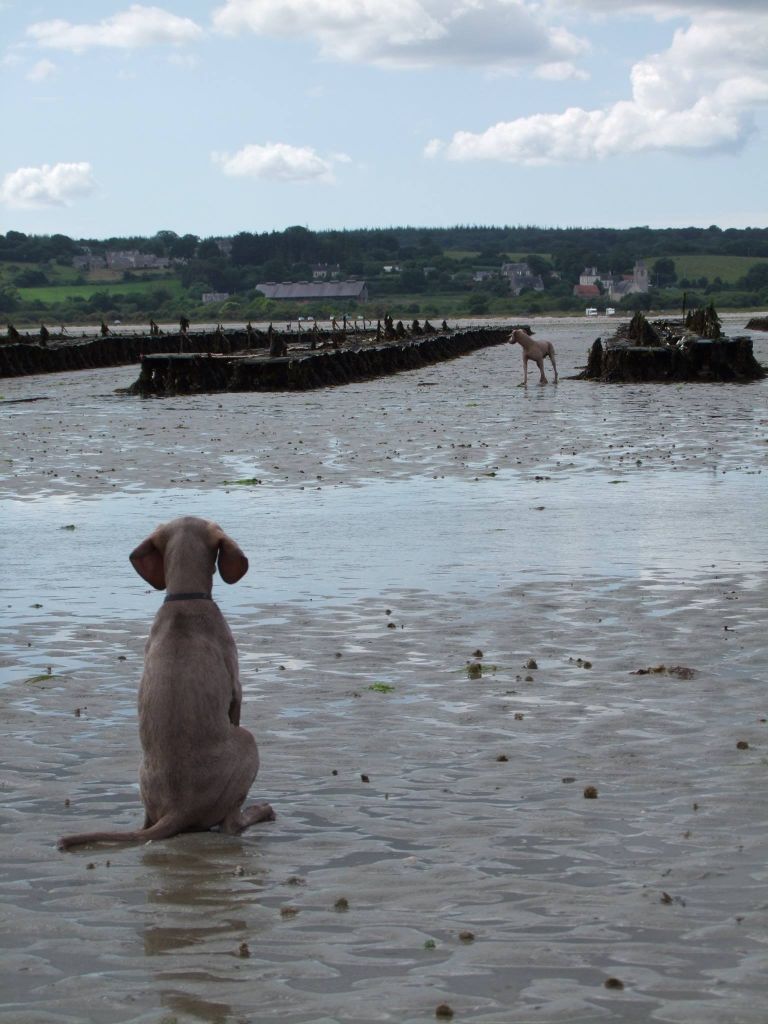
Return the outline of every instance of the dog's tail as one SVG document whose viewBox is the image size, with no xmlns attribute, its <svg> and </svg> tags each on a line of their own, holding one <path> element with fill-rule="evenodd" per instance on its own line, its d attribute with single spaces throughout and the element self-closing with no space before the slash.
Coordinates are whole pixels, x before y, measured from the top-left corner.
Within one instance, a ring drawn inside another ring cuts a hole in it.
<svg viewBox="0 0 768 1024">
<path fill-rule="evenodd" d="M 70 835 L 61 837 L 57 842 L 57 849 L 64 851 L 69 850 L 77 846 L 88 845 L 95 843 L 120 843 L 143 842 L 168 838 L 177 834 L 184 829 L 184 823 L 178 815 L 171 812 L 162 817 L 150 827 L 124 832 L 96 832 Z"/>
</svg>

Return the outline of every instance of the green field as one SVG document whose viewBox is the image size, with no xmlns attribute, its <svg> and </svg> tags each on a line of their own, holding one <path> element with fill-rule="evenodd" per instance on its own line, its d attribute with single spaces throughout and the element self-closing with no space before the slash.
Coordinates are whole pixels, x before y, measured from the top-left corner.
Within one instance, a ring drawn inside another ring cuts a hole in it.
<svg viewBox="0 0 768 1024">
<path fill-rule="evenodd" d="M 674 261 L 678 278 L 693 280 L 705 277 L 711 282 L 718 277 L 726 284 L 735 284 L 755 263 L 768 263 L 768 257 L 752 257 L 713 255 L 673 255 L 668 257 Z M 480 254 L 476 251 L 445 250 L 443 254 L 446 258 L 457 261 L 476 260 Z M 529 253 L 507 253 L 504 258 L 510 262 L 524 261 L 528 255 L 539 255 L 546 259 L 551 259 L 550 254 L 544 253 L 533 254 Z M 652 270 L 653 265 L 658 257 L 645 257 L 645 264 Z"/>
<path fill-rule="evenodd" d="M 451 249 L 449 250 L 444 250 L 442 255 L 446 258 L 458 261 L 460 260 L 475 259 L 478 255 L 478 251 L 462 250 L 457 250 Z"/>
<path fill-rule="evenodd" d="M 1 262 L 0 267 L 0 285 L 7 284 L 12 284 L 17 274 L 27 270 L 42 271 L 51 284 L 71 284 L 82 276 L 74 267 L 34 263 L 29 264 L 25 263 Z"/>
<path fill-rule="evenodd" d="M 678 278 L 686 278 L 690 280 L 695 280 L 701 277 L 707 277 L 711 283 L 718 276 L 724 283 L 735 284 L 756 263 L 768 263 L 768 258 L 713 255 L 683 255 L 668 257 L 673 260 Z M 647 267 L 652 270 L 656 257 L 652 257 L 645 260 Z"/>
<path fill-rule="evenodd" d="M 114 295 L 141 297 L 156 291 L 161 288 L 170 292 L 173 297 L 179 296 L 183 290 L 179 278 L 158 279 L 146 282 L 129 282 L 121 283 L 101 282 L 82 284 L 51 285 L 18 289 L 22 301 L 26 303 L 42 302 L 48 305 L 62 302 L 72 298 L 90 299 L 95 293 L 106 293 Z"/>
<path fill-rule="evenodd" d="M 445 258 L 457 261 L 474 260 L 478 258 L 480 254 L 479 250 L 463 250 L 447 249 L 442 252 Z M 535 255 L 539 256 L 550 261 L 552 256 L 548 253 L 516 252 L 505 252 L 503 257 L 499 256 L 499 262 L 515 262 L 524 261 L 528 256 Z"/>
</svg>

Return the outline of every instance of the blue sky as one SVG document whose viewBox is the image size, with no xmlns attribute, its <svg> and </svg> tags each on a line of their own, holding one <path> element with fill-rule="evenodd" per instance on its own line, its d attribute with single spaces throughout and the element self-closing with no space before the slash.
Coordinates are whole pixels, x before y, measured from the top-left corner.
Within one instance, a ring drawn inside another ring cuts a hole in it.
<svg viewBox="0 0 768 1024">
<path fill-rule="evenodd" d="M 767 226 L 768 6 L 764 0 L 669 0 L 284 0 L 167 0 L 157 5 L 106 0 L 0 0 L 3 144 L 0 160 L 0 229 L 90 237 L 177 231 L 206 237 L 303 225 L 315 229 L 402 225 L 535 224 L 550 226 Z"/>
</svg>

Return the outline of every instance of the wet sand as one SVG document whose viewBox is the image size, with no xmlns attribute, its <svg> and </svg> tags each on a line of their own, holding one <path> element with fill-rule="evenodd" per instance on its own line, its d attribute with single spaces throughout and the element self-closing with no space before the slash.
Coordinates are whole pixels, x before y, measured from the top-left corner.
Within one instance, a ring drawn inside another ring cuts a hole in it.
<svg viewBox="0 0 768 1024">
<path fill-rule="evenodd" d="M 4 605 L 0 650 L 4 766 L 0 826 L 0 1022 L 12 1024 L 224 1022 L 430 1022 L 443 1002 L 460 1022 L 672 1022 L 676 1024 L 764 1024 L 767 990 L 768 840 L 766 833 L 768 598 L 768 385 L 601 385 L 569 380 L 605 323 L 542 320 L 533 326 L 557 345 L 561 383 L 524 389 L 518 349 L 499 347 L 421 371 L 309 394 L 235 394 L 145 401 L 114 393 L 136 379 L 135 367 L 1 381 Z M 272 801 L 278 820 L 235 837 L 195 834 L 141 847 L 100 847 L 62 855 L 53 844 L 61 832 L 140 823 L 135 698 L 146 634 L 160 598 L 129 567 L 127 554 L 159 521 L 188 512 L 218 519 L 251 557 L 251 572 L 236 586 L 214 588 L 238 642 L 245 695 L 243 721 L 258 737 L 263 764 L 252 795 Z M 756 356 L 768 363 L 768 336 L 754 332 Z M 634 673 L 657 666 L 692 668 L 693 673 Z M 742 331 L 747 316 L 724 319 L 730 334 Z"/>
</svg>

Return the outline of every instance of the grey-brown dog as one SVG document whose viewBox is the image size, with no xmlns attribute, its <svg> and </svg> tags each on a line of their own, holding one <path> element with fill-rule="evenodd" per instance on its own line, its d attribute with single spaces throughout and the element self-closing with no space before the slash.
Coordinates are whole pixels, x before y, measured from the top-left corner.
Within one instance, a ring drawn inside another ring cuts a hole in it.
<svg viewBox="0 0 768 1024">
<path fill-rule="evenodd" d="M 519 343 L 523 351 L 524 385 L 527 384 L 528 361 L 532 359 L 537 365 L 540 372 L 540 384 L 548 383 L 544 370 L 543 363 L 545 357 L 549 358 L 553 366 L 555 383 L 558 379 L 558 373 L 556 365 L 554 345 L 548 341 L 534 341 L 530 336 L 534 332 L 529 328 L 518 328 L 513 330 L 509 336 L 508 341 L 511 344 Z"/>
<path fill-rule="evenodd" d="M 61 837 L 57 846 L 63 850 L 88 843 L 161 840 L 185 831 L 200 831 L 215 828 L 233 835 L 252 825 L 275 817 L 268 802 L 242 807 L 259 768 L 258 750 L 253 735 L 239 725 L 242 696 L 234 638 L 210 591 L 216 566 L 224 582 L 232 584 L 244 577 L 249 562 L 237 544 L 216 524 L 196 517 L 182 517 L 160 526 L 129 555 L 136 571 L 157 590 L 167 589 L 166 599 L 156 615 L 145 649 L 145 664 L 138 697 L 139 730 L 143 753 L 139 784 L 146 813 L 143 828 L 128 832 L 95 832 Z"/>
</svg>

